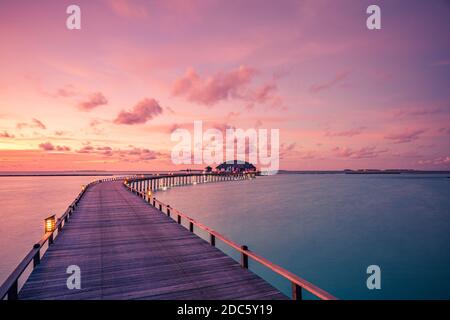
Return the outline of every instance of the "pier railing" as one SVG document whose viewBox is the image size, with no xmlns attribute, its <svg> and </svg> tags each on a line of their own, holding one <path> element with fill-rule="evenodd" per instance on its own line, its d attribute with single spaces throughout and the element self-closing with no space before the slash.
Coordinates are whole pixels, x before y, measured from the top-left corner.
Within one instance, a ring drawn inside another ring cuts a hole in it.
<svg viewBox="0 0 450 320">
<path fill-rule="evenodd" d="M 189 175 L 171 175 L 147 177 L 128 179 L 124 180 L 124 186 L 133 193 L 141 197 L 146 202 L 174 219 L 181 225 L 184 218 L 189 225 L 189 231 L 194 233 L 194 226 L 208 233 L 209 237 L 209 243 L 214 247 L 216 243 L 216 239 L 220 240 L 225 244 L 238 252 L 241 256 L 240 263 L 242 267 L 248 269 L 248 260 L 249 258 L 255 261 L 291 282 L 293 300 L 302 300 L 302 289 L 323 300 L 336 300 L 337 298 L 313 284 L 287 270 L 252 251 L 245 245 L 240 245 L 211 228 L 206 226 L 176 209 L 156 199 L 153 195 L 153 191 L 160 190 L 169 187 L 208 182 L 238 180 L 249 179 L 255 177 L 255 172 L 250 173 L 228 174 L 218 174 L 212 173 Z"/>
<path fill-rule="evenodd" d="M 244 269 L 249 267 L 249 258 L 257 262 L 290 281 L 292 285 L 292 299 L 297 300 L 302 300 L 302 290 L 306 290 L 318 298 L 325 300 L 335 300 L 335 297 L 307 281 L 253 252 L 246 245 L 240 245 L 183 213 L 156 199 L 151 192 L 175 186 L 222 181 L 253 179 L 257 173 L 256 172 L 234 174 L 199 173 L 152 175 L 152 176 L 114 177 L 94 181 L 84 186 L 78 195 L 62 215 L 55 223 L 51 230 L 45 233 L 41 239 L 37 242 L 3 283 L 0 287 L 0 300 L 8 299 L 13 300 L 18 299 L 19 289 L 20 291 L 19 280 L 25 281 L 26 271 L 29 267 L 36 268 L 39 264 L 47 246 L 51 246 L 59 233 L 66 226 L 86 191 L 93 185 L 106 181 L 123 180 L 126 187 L 135 194 L 141 197 L 149 204 L 171 217 L 176 218 L 180 225 L 183 219 L 189 223 L 189 229 L 192 233 L 197 228 L 206 231 L 209 236 L 209 243 L 215 247 L 216 238 L 241 254 L 241 265 Z"/>
<path fill-rule="evenodd" d="M 51 246 L 59 233 L 68 222 L 75 209 L 76 209 L 82 197 L 89 187 L 101 182 L 122 179 L 120 178 L 108 178 L 94 181 L 82 187 L 82 189 L 78 195 L 62 215 L 55 223 L 54 228 L 44 234 L 38 242 L 34 244 L 32 248 L 3 283 L 0 288 L 0 300 L 8 299 L 9 300 L 17 300 L 19 291 L 19 280 L 25 276 L 25 271 L 29 268 L 31 264 L 33 269 L 39 265 L 46 245 Z"/>
</svg>

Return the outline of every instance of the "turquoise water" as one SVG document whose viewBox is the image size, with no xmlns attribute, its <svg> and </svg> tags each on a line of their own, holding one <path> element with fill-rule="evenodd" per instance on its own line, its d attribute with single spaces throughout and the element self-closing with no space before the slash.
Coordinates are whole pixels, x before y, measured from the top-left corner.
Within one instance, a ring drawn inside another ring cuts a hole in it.
<svg viewBox="0 0 450 320">
<path fill-rule="evenodd" d="M 342 299 L 450 299 L 450 179 L 445 175 L 379 175 L 303 174 L 260 177 L 251 181 L 227 182 L 176 188 L 157 193 L 156 197 L 220 232 L 236 242 L 247 245 L 256 252 Z M 290 293 L 290 284 L 252 262 L 250 267 L 286 293 Z M 369 290 L 366 285 L 367 275 L 366 270 L 369 265 L 378 265 L 381 269 L 381 290 Z"/>
<path fill-rule="evenodd" d="M 354 175 L 332 174 L 302 174 L 260 177 L 251 181 L 222 182 L 175 188 L 157 193 L 157 197 L 239 243 L 248 245 L 251 249 L 342 299 L 450 299 L 450 180 L 444 175 Z M 31 247 L 43 234 L 43 219 L 53 213 L 61 215 L 78 193 L 81 185 L 102 177 L 0 177 L 0 281 L 4 280 Z M 249 267 L 289 295 L 290 283 L 251 262 Z M 368 290 L 366 286 L 366 268 L 373 263 L 381 267 L 381 290 Z M 233 254 L 218 241 L 216 245 Z"/>
</svg>

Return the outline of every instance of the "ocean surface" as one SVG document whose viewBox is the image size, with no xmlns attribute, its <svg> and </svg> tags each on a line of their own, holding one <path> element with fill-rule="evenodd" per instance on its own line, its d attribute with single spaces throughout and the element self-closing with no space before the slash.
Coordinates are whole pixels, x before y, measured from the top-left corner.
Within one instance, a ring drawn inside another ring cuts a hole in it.
<svg viewBox="0 0 450 320">
<path fill-rule="evenodd" d="M 54 214 L 58 217 L 62 215 L 81 190 L 82 185 L 105 177 L 99 176 L 18 176 L 12 177 L 0 176 L 0 283 L 2 283 L 31 249 L 34 243 L 38 242 L 44 233 L 44 219 Z"/>
<path fill-rule="evenodd" d="M 194 186 L 178 187 L 156 193 L 156 197 L 241 244 L 246 244 L 252 250 L 342 299 L 450 299 L 450 180 L 447 175 L 404 174 L 396 175 L 293 174 L 285 174 L 269 177 L 258 177 L 254 180 L 199 184 Z M 61 215 L 80 190 L 82 184 L 101 177 L 0 177 L 0 281 L 3 281 L 43 233 L 43 219 L 54 213 Z M 250 260 L 250 268 L 284 292 L 290 294 L 290 283 Z M 366 285 L 367 269 L 371 264 L 381 267 L 381 290 L 369 290 Z M 237 258 L 236 254 L 217 240 L 217 246 Z"/>
<path fill-rule="evenodd" d="M 238 243 L 247 245 L 254 251 L 342 299 L 450 299 L 450 179 L 445 175 L 355 175 L 333 174 L 300 174 L 258 177 L 254 180 L 206 184 L 177 188 L 157 193 L 156 197 L 227 236 Z M 368 290 L 366 283 L 368 277 L 367 270 L 368 265 L 378 265 L 381 269 L 381 290 Z M 255 264 L 251 263 L 251 267 L 285 292 L 290 294 L 290 284 Z"/>
</svg>

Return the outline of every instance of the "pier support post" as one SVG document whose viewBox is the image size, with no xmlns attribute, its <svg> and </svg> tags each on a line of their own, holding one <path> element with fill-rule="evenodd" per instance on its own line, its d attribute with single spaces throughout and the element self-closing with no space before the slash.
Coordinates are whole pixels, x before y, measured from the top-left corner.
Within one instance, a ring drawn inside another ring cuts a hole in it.
<svg viewBox="0 0 450 320">
<path fill-rule="evenodd" d="M 12 285 L 8 291 L 8 300 L 18 300 L 18 280 L 16 280 Z"/>
<path fill-rule="evenodd" d="M 215 246 L 215 235 L 211 234 L 210 235 L 210 242 L 211 246 Z"/>
<path fill-rule="evenodd" d="M 241 248 L 244 252 L 242 252 L 241 253 L 241 266 L 246 269 L 248 269 L 248 256 L 245 252 L 246 251 L 248 251 L 248 247 L 246 245 L 242 245 Z"/>
<path fill-rule="evenodd" d="M 40 264 L 40 245 L 38 244 L 34 244 L 33 248 L 36 249 L 38 249 L 34 256 L 33 257 L 33 269 L 38 265 Z"/>
<path fill-rule="evenodd" d="M 177 220 L 178 224 L 181 224 L 181 216 L 179 215 L 177 215 Z"/>
<path fill-rule="evenodd" d="M 189 224 L 189 230 L 190 232 L 194 232 L 194 225 L 192 221 L 190 221 Z"/>
<path fill-rule="evenodd" d="M 293 282 L 292 283 L 292 299 L 295 300 L 302 300 L 302 287 L 297 284 Z"/>
<path fill-rule="evenodd" d="M 170 217 L 171 215 L 170 207 L 168 204 L 167 209 L 167 216 Z"/>
</svg>

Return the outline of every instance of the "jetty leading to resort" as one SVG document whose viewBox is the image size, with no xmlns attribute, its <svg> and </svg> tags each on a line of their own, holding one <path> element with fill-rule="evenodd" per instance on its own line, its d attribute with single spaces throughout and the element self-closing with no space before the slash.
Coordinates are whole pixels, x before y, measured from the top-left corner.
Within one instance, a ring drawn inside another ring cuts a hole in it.
<svg viewBox="0 0 450 320">
<path fill-rule="evenodd" d="M 130 178 L 112 178 L 95 181 L 85 186 L 77 197 L 60 218 L 51 217 L 45 221 L 46 232 L 40 241 L 36 243 L 3 284 L 0 288 L 0 299 L 75 299 L 201 299 L 287 299 L 288 297 L 249 269 L 249 259 L 266 267 L 292 283 L 292 299 L 301 300 L 303 289 L 322 299 L 336 299 L 332 295 L 253 252 L 247 246 L 238 244 L 154 197 L 155 191 L 171 187 L 206 183 L 252 179 L 256 177 L 256 172 L 237 173 L 196 173 L 138 176 Z M 80 270 L 80 288 L 70 289 L 67 283 L 70 276 L 67 269 L 73 265 Z M 236 261 L 215 246 L 218 241 L 240 253 L 240 262 Z M 207 235 L 206 239 L 199 236 L 197 231 Z"/>
</svg>

